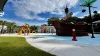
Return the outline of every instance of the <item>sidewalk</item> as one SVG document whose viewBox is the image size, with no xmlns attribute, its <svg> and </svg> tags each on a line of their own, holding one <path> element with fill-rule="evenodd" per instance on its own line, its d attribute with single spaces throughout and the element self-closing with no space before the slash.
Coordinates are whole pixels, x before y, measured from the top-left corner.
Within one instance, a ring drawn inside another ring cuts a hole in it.
<svg viewBox="0 0 100 56">
<path fill-rule="evenodd" d="M 63 37 L 55 36 L 54 34 L 54 36 L 51 34 L 31 34 L 33 35 L 26 36 L 22 35 L 24 37 L 25 37 L 27 42 L 31 45 L 35 47 L 50 53 L 58 56 L 100 56 L 100 37 L 99 39 L 100 35 L 99 33 L 99 35 L 95 35 L 96 38 L 92 39 L 91 40 L 90 36 L 83 37 L 79 37 L 77 42 L 79 43 L 72 42 L 70 37 Z M 19 36 L 21 35 L 14 34 L 1 34 L 0 36 Z M 60 40 L 67 40 L 64 42 L 58 40 Z M 94 45 L 94 44 L 98 44 L 99 45 Z M 91 42 L 92 44 L 93 45 L 90 44 Z M 86 43 L 88 44 L 83 44 Z"/>
<path fill-rule="evenodd" d="M 68 42 L 70 43 L 66 42 L 61 42 L 56 40 L 44 38 L 39 37 L 41 38 L 37 37 L 34 36 L 33 38 L 27 37 L 26 36 L 26 41 L 31 45 L 35 47 L 43 50 L 52 54 L 59 56 L 100 56 L 100 45 L 90 45 L 80 44 L 72 43 Z"/>
</svg>

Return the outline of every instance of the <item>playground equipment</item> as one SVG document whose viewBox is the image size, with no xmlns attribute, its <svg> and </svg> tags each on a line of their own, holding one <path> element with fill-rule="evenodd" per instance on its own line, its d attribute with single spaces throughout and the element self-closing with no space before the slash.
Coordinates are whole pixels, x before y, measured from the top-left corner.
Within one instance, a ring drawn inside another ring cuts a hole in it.
<svg viewBox="0 0 100 56">
<path fill-rule="evenodd" d="M 36 31 L 32 31 L 32 33 L 36 33 Z"/>
<path fill-rule="evenodd" d="M 70 16 L 71 18 L 73 13 L 72 12 L 68 14 L 68 9 L 67 6 L 65 10 L 66 16 L 64 17 L 59 21 L 57 21 L 51 24 L 55 27 L 56 31 L 56 35 L 61 36 L 72 36 L 72 29 L 73 29 L 77 30 L 75 32 L 76 34 L 74 35 L 79 36 L 88 36 L 88 33 L 86 31 L 86 25 L 84 23 L 80 24 L 75 24 L 70 22 L 66 22 L 66 20 L 70 18 Z"/>
<path fill-rule="evenodd" d="M 75 29 L 72 29 L 72 34 L 73 36 L 72 41 L 77 41 L 76 36 L 76 34 Z"/>
<path fill-rule="evenodd" d="M 46 26 L 44 25 L 42 25 L 41 29 L 41 33 L 46 33 Z"/>
<path fill-rule="evenodd" d="M 88 36 L 88 34 L 85 29 L 86 29 L 86 25 L 82 24 L 70 24 L 58 21 L 59 22 L 54 22 L 53 24 L 56 30 L 56 35 L 61 36 L 72 36 L 72 30 L 73 28 L 76 29 L 76 36 Z"/>
<path fill-rule="evenodd" d="M 23 34 L 21 33 L 24 32 L 24 35 L 28 35 L 30 32 L 30 28 L 27 26 L 21 26 L 18 31 L 18 35 L 19 35 Z"/>
</svg>

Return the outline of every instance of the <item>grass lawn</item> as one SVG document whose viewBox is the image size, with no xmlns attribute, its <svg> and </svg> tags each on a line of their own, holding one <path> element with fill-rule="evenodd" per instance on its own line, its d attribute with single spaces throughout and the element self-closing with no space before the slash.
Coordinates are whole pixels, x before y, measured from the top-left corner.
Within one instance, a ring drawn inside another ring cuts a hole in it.
<svg viewBox="0 0 100 56">
<path fill-rule="evenodd" d="M 51 54 L 45 52 L 30 45 L 26 42 L 25 38 L 21 37 L 8 37 L 10 38 L 6 37 L 0 37 L 0 56 L 55 56 Z"/>
</svg>

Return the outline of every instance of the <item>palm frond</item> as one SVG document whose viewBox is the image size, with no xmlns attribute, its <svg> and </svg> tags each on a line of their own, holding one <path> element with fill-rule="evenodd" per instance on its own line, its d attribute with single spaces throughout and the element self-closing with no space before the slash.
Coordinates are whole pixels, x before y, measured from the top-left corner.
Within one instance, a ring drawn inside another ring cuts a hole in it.
<svg viewBox="0 0 100 56">
<path fill-rule="evenodd" d="M 87 7 L 88 5 L 88 3 L 84 2 L 86 3 L 84 3 L 79 6 Z"/>
<path fill-rule="evenodd" d="M 90 3 L 91 4 L 92 4 L 98 0 L 91 0 Z"/>
<path fill-rule="evenodd" d="M 93 3 L 97 1 L 98 0 L 85 0 L 83 4 L 82 4 L 79 6 L 88 7 L 89 5 L 89 3 L 91 7 Z"/>
</svg>

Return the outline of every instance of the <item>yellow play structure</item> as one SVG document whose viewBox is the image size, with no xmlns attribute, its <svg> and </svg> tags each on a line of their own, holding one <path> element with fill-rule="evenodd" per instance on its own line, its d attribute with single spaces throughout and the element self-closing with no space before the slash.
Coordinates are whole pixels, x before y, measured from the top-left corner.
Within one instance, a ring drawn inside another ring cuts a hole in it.
<svg viewBox="0 0 100 56">
<path fill-rule="evenodd" d="M 36 31 L 32 31 L 32 33 L 36 33 Z"/>
</svg>

